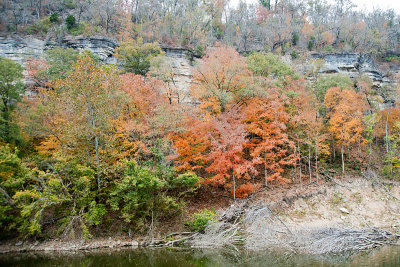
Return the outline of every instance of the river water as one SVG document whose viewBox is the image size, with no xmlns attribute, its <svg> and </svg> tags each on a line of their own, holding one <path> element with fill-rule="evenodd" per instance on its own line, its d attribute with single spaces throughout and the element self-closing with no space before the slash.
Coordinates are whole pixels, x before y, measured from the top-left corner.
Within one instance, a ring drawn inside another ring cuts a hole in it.
<svg viewBox="0 0 400 267">
<path fill-rule="evenodd" d="M 287 253 L 244 251 L 238 251 L 234 249 L 170 249 L 166 248 L 156 249 L 127 249 L 99 250 L 86 252 L 82 251 L 74 252 L 52 252 L 30 253 L 6 254 L 0 255 L 0 266 L 28 266 L 32 267 L 37 266 L 92 266 L 96 267 L 107 266 L 117 267 L 134 266 L 152 266 L 163 267 L 186 266 L 191 267 L 214 266 L 330 266 L 371 266 L 400 267 L 400 247 L 386 247 L 366 252 L 361 252 L 353 254 L 333 255 L 304 255 L 291 253 Z"/>
</svg>

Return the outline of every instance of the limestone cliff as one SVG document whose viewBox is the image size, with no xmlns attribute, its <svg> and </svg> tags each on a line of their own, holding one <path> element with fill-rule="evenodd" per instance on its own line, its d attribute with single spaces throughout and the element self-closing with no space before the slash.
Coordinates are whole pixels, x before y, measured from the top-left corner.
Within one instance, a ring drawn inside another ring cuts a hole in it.
<svg viewBox="0 0 400 267">
<path fill-rule="evenodd" d="M 381 70 L 388 67 L 383 64 L 384 63 L 374 62 L 372 56 L 359 53 L 315 53 L 310 56 L 314 59 L 323 59 L 323 64 L 319 70 L 319 74 L 324 75 L 336 74 L 336 73 L 348 75 L 350 78 L 355 79 L 361 76 L 366 76 L 370 78 L 372 82 L 372 89 L 369 96 L 369 100 L 372 101 L 376 108 L 381 109 L 387 106 L 392 106 L 397 99 L 397 78 L 400 71 L 400 67 L 393 64 L 388 71 Z"/>
<path fill-rule="evenodd" d="M 309 59 L 321 59 L 323 62 L 319 71 L 319 75 L 329 75 L 337 73 L 345 74 L 354 79 L 362 75 L 367 76 L 371 79 L 373 83 L 371 96 L 370 99 L 377 108 L 382 108 L 393 105 L 397 98 L 396 89 L 396 84 L 400 71 L 400 66 L 393 65 L 388 68 L 386 65 L 387 71 L 382 71 L 382 67 L 375 63 L 372 57 L 369 55 L 357 53 L 314 53 L 310 55 Z M 42 40 L 32 37 L 9 36 L 7 37 L 0 37 L 0 56 L 12 59 L 24 65 L 27 58 L 37 58 L 41 56 L 45 50 L 50 49 L 56 46 L 81 50 L 88 50 L 100 57 L 101 60 L 107 64 L 116 64 L 117 60 L 114 56 L 114 50 L 118 46 L 118 42 L 102 36 L 85 37 L 81 36 L 67 36 L 60 39 L 50 39 Z M 192 83 L 192 79 L 193 63 L 191 57 L 190 51 L 180 48 L 162 47 L 168 60 L 174 74 L 173 82 L 168 84 L 170 91 L 176 92 L 177 97 L 180 102 L 190 102 L 189 89 Z M 305 74 L 311 63 L 310 60 L 306 62 L 302 61 L 298 63 L 291 62 L 299 72 Z M 291 61 L 288 57 L 286 61 Z"/>
<path fill-rule="evenodd" d="M 114 56 L 114 50 L 119 44 L 115 41 L 105 37 L 99 36 L 88 37 L 78 36 L 69 36 L 59 39 L 51 38 L 44 40 L 28 36 L 24 37 L 18 36 L 9 36 L 7 37 L 0 37 L 0 57 L 5 57 L 16 61 L 24 66 L 27 58 L 39 58 L 47 50 L 55 47 L 70 48 L 76 49 L 81 51 L 88 50 L 99 57 L 105 64 L 117 64 L 117 60 Z M 174 73 L 174 78 L 173 83 L 168 84 L 170 90 L 176 92 L 180 102 L 190 102 L 189 90 L 192 80 L 192 67 L 191 56 L 188 50 L 180 48 L 163 47 L 169 62 L 168 63 L 171 67 Z M 24 82 L 30 83 L 29 79 Z"/>
<path fill-rule="evenodd" d="M 57 46 L 65 48 L 71 48 L 81 50 L 88 50 L 97 55 L 100 59 L 106 63 L 116 63 L 115 58 L 113 58 L 114 50 L 118 45 L 118 43 L 108 38 L 99 36 L 88 37 L 78 36 L 67 36 L 58 40 L 50 38 L 45 40 L 38 39 L 34 37 L 26 36 L 28 37 L 10 36 L 5 37 L 0 37 L 0 56 L 12 59 L 23 65 L 25 64 L 25 60 L 29 58 L 37 58 L 41 56 L 45 50 L 47 50 Z"/>
</svg>

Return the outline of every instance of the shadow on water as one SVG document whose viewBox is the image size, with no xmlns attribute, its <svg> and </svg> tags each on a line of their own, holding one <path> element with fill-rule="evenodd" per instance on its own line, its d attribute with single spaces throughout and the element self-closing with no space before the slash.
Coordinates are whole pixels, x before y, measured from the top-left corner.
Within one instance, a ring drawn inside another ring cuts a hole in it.
<svg viewBox="0 0 400 267">
<path fill-rule="evenodd" d="M 239 251 L 227 249 L 171 249 L 167 248 L 153 249 L 148 248 L 142 249 L 119 249 L 99 250 L 87 252 L 83 251 L 69 252 L 44 252 L 5 254 L 0 256 L 0 266 L 93 266 L 97 267 L 104 266 L 120 267 L 131 266 L 155 266 L 160 267 L 189 266 L 193 267 L 212 266 L 375 266 L 396 267 L 400 266 L 400 247 L 385 247 L 380 249 L 352 254 L 332 255 L 309 255 L 290 253 L 288 252 L 282 253 L 262 251 L 249 251 L 243 250 Z"/>
</svg>

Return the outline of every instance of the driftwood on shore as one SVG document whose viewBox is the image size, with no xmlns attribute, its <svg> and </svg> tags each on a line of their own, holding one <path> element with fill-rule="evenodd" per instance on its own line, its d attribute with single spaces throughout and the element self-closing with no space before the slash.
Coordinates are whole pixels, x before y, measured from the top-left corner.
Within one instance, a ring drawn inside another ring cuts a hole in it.
<svg viewBox="0 0 400 267">
<path fill-rule="evenodd" d="M 316 229 L 300 230 L 296 230 L 290 229 L 278 215 L 265 205 L 257 205 L 249 206 L 242 203 L 238 207 L 242 208 L 246 207 L 246 211 L 240 212 L 231 206 L 229 211 L 224 211 L 223 214 L 235 214 L 239 216 L 221 216 L 222 220 L 210 224 L 206 229 L 205 233 L 192 236 L 192 238 L 186 239 L 184 243 L 193 247 L 211 247 L 234 246 L 241 243 L 245 248 L 254 250 L 277 249 L 283 249 L 291 251 L 314 254 L 339 253 L 350 251 L 357 251 L 370 249 L 385 245 L 396 245 L 400 237 L 399 235 L 386 231 L 374 228 L 368 229 L 358 229 L 338 227 L 329 227 Z"/>
<path fill-rule="evenodd" d="M 380 229 L 357 229 L 347 228 L 343 229 L 335 228 L 324 228 L 317 230 L 311 231 L 303 236 L 304 239 L 297 245 L 304 251 L 316 254 L 335 253 L 339 253 L 347 251 L 357 251 L 373 249 L 374 248 L 385 245 L 397 245 L 397 241 L 400 237 L 400 236 Z"/>
</svg>

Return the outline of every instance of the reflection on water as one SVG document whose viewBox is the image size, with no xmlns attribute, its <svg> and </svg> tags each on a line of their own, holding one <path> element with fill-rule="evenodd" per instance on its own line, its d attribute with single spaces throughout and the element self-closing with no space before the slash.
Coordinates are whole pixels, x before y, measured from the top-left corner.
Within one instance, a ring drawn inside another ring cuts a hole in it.
<svg viewBox="0 0 400 267">
<path fill-rule="evenodd" d="M 237 251 L 233 249 L 170 249 L 166 248 L 160 249 L 133 249 L 111 250 L 101 250 L 86 252 L 82 251 L 74 252 L 65 252 L 61 253 L 55 252 L 30 253 L 10 254 L 0 255 L 0 266 L 111 266 L 115 267 L 124 266 L 153 266 L 162 267 L 185 266 L 197 267 L 206 266 L 375 266 L 396 267 L 400 266 L 400 247 L 387 247 L 367 252 L 363 252 L 351 255 L 303 255 L 292 253 L 261 252 L 247 251 Z"/>
</svg>

